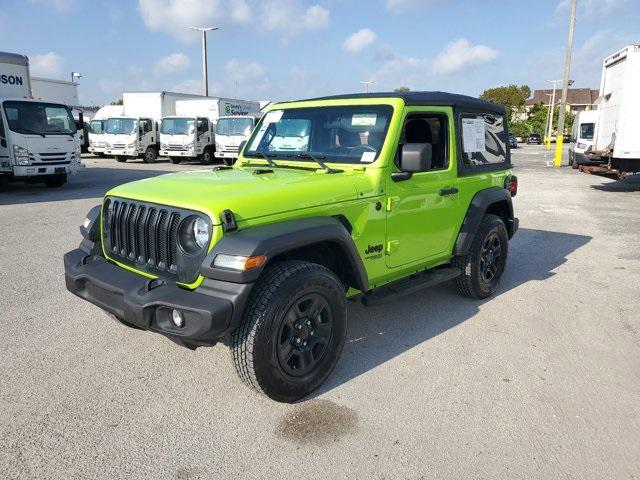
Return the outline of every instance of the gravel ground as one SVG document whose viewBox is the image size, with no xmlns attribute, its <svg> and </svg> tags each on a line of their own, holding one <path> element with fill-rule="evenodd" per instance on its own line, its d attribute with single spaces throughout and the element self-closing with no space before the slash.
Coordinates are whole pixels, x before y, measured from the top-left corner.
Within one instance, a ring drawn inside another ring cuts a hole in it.
<svg viewBox="0 0 640 480">
<path fill-rule="evenodd" d="M 511 243 L 508 268 L 497 296 L 484 302 L 460 298 L 451 283 L 372 309 L 350 302 L 348 343 L 334 373 L 316 396 L 295 405 L 278 404 L 249 392 L 236 378 L 225 346 L 188 351 L 158 335 L 129 329 L 112 321 L 98 309 L 68 293 L 64 288 L 62 255 L 80 242 L 78 227 L 87 212 L 111 185 L 190 167 L 182 165 L 129 163 L 122 165 L 108 159 L 86 158 L 87 169 L 59 190 L 17 184 L 0 197 L 0 328 L 0 471 L 3 478 L 179 478 L 488 478 L 639 479 L 640 467 L 640 178 L 619 182 L 570 170 L 545 168 L 543 147 L 529 146 L 514 152 L 515 171 L 521 182 L 515 204 L 521 229 Z"/>
</svg>

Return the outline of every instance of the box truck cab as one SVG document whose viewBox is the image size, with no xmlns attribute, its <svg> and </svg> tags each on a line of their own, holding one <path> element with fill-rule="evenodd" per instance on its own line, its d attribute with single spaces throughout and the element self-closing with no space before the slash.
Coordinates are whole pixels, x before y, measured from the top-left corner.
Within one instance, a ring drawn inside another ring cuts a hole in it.
<svg viewBox="0 0 640 480">
<path fill-rule="evenodd" d="M 106 122 L 108 118 L 120 116 L 124 114 L 124 107 L 121 105 L 107 105 L 102 107 L 98 110 L 89 124 L 89 135 L 88 133 L 89 144 L 88 151 L 100 157 L 104 157 L 105 155 Z"/>
<path fill-rule="evenodd" d="M 24 181 L 32 183 L 43 183 L 51 187 L 58 187 L 65 184 L 69 173 L 75 173 L 83 167 L 80 161 L 80 146 L 78 142 L 76 124 L 69 106 L 57 103 L 31 99 L 29 64 L 28 58 L 22 55 L 0 52 L 0 189 L 4 189 L 10 181 Z"/>
<path fill-rule="evenodd" d="M 215 123 L 219 115 L 219 99 L 203 97 L 198 99 L 177 100 L 175 107 L 176 115 L 163 117 L 160 132 L 160 156 L 169 158 L 172 163 L 179 163 L 184 160 L 193 161 L 199 159 L 203 163 L 211 163 L 213 159 Z"/>
<path fill-rule="evenodd" d="M 571 143 L 569 147 L 569 162 L 575 170 L 581 165 L 585 165 L 601 163 L 601 159 L 592 155 L 594 144 L 596 126 L 599 113 L 597 110 L 579 112 L 574 120 L 571 137 Z"/>
<path fill-rule="evenodd" d="M 242 116 L 235 115 L 220 117 L 217 121 L 215 138 L 216 144 L 216 157 L 221 158 L 228 164 L 232 164 L 238 156 L 240 144 L 248 139 L 256 123 L 256 118 L 253 116 Z"/>
</svg>

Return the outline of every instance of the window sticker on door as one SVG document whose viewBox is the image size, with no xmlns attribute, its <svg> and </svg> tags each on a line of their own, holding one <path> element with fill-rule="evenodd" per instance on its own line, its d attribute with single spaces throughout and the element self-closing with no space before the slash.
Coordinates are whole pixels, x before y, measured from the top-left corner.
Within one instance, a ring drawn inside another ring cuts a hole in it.
<svg viewBox="0 0 640 480">
<path fill-rule="evenodd" d="M 368 152 L 363 152 L 361 158 L 361 163 L 371 163 L 375 160 L 376 154 L 378 152 L 372 151 L 366 151 Z"/>
<path fill-rule="evenodd" d="M 351 124 L 353 126 L 376 126 L 377 114 L 353 114 Z"/>
<path fill-rule="evenodd" d="M 483 118 L 462 118 L 463 140 L 463 150 L 467 153 L 483 152 L 486 150 L 485 141 L 485 123 Z"/>
</svg>

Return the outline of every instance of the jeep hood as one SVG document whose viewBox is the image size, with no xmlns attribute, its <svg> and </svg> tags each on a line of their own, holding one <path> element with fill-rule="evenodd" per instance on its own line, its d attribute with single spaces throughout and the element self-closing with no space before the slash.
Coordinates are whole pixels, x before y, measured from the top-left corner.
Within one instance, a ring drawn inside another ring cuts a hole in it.
<svg viewBox="0 0 640 480">
<path fill-rule="evenodd" d="M 124 184 L 109 191 L 107 195 L 198 211 L 208 214 L 214 224 L 220 224 L 220 213 L 227 209 L 232 210 L 237 221 L 245 221 L 250 219 L 329 204 L 353 200 L 357 198 L 360 192 L 368 192 L 368 183 L 362 171 L 347 170 L 343 172 L 329 174 L 322 171 L 282 168 L 274 168 L 272 173 L 255 173 L 259 171 L 269 171 L 266 167 L 261 169 L 242 167 L 225 170 L 201 170 L 169 174 Z"/>
</svg>

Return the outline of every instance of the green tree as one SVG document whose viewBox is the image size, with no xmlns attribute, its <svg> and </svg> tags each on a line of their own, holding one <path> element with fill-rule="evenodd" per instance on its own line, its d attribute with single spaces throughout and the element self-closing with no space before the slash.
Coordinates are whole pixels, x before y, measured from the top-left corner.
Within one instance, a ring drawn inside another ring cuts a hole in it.
<svg viewBox="0 0 640 480">
<path fill-rule="evenodd" d="M 543 136 L 547 134 L 545 129 L 547 125 L 548 111 L 549 107 L 539 103 L 533 107 L 526 122 L 530 129 L 531 133 L 537 133 Z M 565 133 L 571 132 L 575 116 L 572 112 L 567 112 L 565 116 Z M 552 134 L 557 134 L 557 127 L 560 108 L 561 107 L 557 106 L 554 109 L 553 119 Z"/>
<path fill-rule="evenodd" d="M 485 90 L 480 96 L 481 99 L 504 105 L 507 111 L 507 118 L 511 119 L 514 113 L 520 112 L 524 106 L 525 102 L 531 94 L 530 88 L 526 85 L 519 86 L 511 84 L 513 85 L 496 87 Z"/>
<path fill-rule="evenodd" d="M 411 91 L 409 87 L 406 87 L 402 86 L 395 89 L 394 88 L 394 92 L 401 93 L 406 93 Z"/>
<path fill-rule="evenodd" d="M 509 131 L 516 136 L 521 137 L 527 137 L 531 132 L 530 128 L 527 122 L 522 120 L 515 120 L 509 123 Z"/>
<path fill-rule="evenodd" d="M 111 102 L 111 105 L 123 105 L 123 99 L 121 98 L 113 102 Z"/>
</svg>

